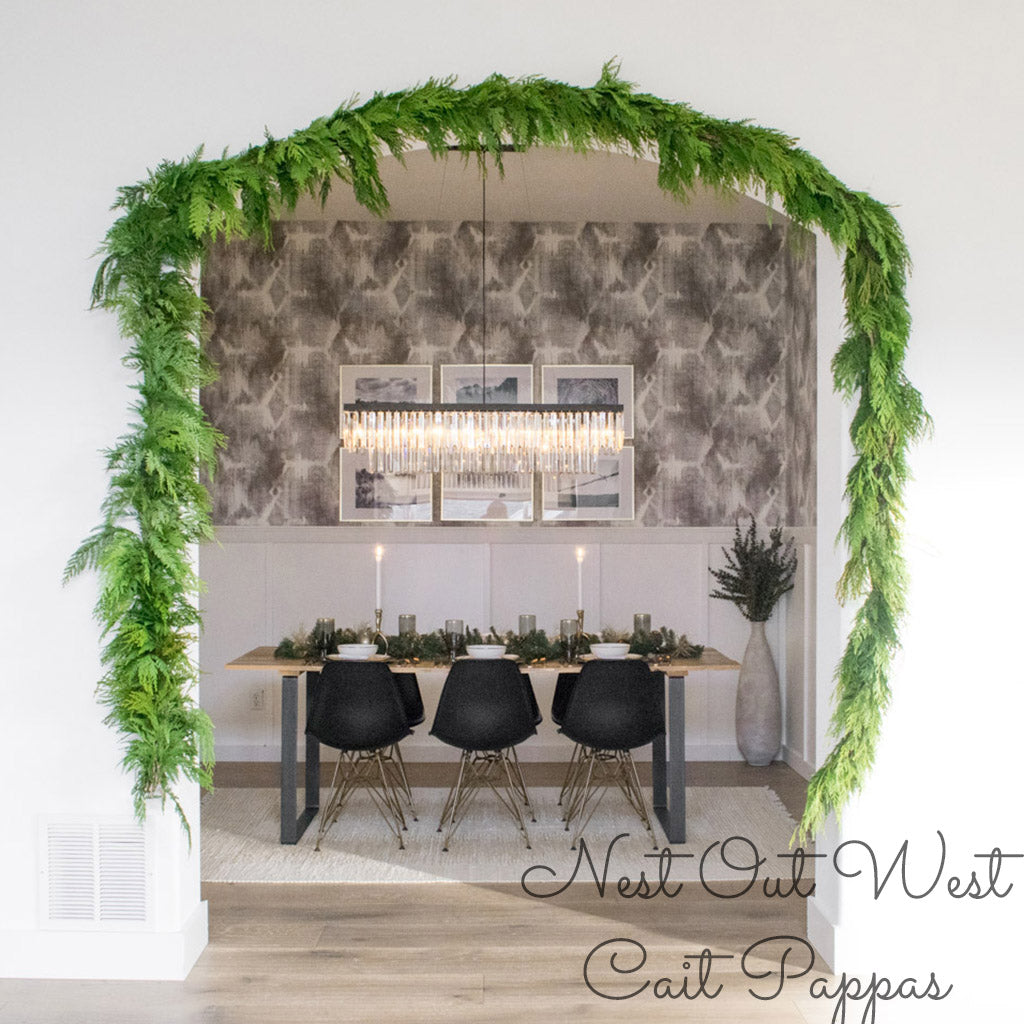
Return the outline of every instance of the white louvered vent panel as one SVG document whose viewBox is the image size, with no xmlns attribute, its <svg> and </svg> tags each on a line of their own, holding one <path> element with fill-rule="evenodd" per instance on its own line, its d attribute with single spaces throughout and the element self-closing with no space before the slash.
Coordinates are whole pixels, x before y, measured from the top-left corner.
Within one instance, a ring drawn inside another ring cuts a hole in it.
<svg viewBox="0 0 1024 1024">
<path fill-rule="evenodd" d="M 92 928 L 123 927 L 127 924 L 145 925 L 148 919 L 150 902 L 146 833 L 136 822 L 103 822 L 63 821 L 51 819 L 45 823 L 43 834 L 46 846 L 43 893 L 44 914 L 49 922 L 64 926 Z"/>
<path fill-rule="evenodd" d="M 145 837 L 140 827 L 99 826 L 98 835 L 99 887 L 99 921 L 145 921 L 147 906 L 147 874 Z"/>
<path fill-rule="evenodd" d="M 48 916 L 50 920 L 94 920 L 96 916 L 94 840 L 94 828 L 87 825 L 61 825 L 51 824 L 47 831 L 48 901 Z"/>
</svg>

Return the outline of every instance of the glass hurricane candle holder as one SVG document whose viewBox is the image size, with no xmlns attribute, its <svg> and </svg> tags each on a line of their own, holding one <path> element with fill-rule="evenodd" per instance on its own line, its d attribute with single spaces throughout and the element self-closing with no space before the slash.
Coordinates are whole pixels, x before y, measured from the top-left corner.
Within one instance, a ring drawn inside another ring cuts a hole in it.
<svg viewBox="0 0 1024 1024">
<path fill-rule="evenodd" d="M 314 642 L 317 652 L 321 658 L 325 658 L 333 649 L 333 641 L 335 630 L 335 622 L 333 618 L 317 618 L 314 630 Z"/>
<path fill-rule="evenodd" d="M 445 622 L 445 636 L 450 654 L 451 664 L 455 661 L 465 633 L 463 620 L 452 619 Z"/>
<path fill-rule="evenodd" d="M 577 618 L 569 618 L 560 620 L 560 636 L 565 649 L 566 661 L 570 663 L 575 662 L 578 649 L 578 629 L 579 623 Z"/>
</svg>

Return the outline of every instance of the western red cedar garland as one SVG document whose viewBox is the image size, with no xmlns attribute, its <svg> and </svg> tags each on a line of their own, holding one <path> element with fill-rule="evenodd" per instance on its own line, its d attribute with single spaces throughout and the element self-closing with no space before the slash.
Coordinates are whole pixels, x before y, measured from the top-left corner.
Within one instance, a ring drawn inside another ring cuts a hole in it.
<svg viewBox="0 0 1024 1024">
<path fill-rule="evenodd" d="M 608 63 L 594 86 L 584 88 L 536 77 L 514 80 L 497 74 L 463 90 L 449 77 L 343 106 L 285 139 L 270 139 L 237 155 L 204 161 L 200 150 L 181 162 L 163 162 L 144 181 L 120 189 L 93 291 L 93 304 L 113 312 L 129 348 L 124 361 L 138 373 L 133 424 L 107 453 L 110 482 L 99 525 L 68 561 L 66 578 L 90 568 L 99 572 L 101 592 L 95 611 L 105 639 L 100 699 L 109 709 L 108 720 L 126 739 L 125 768 L 133 774 L 135 810 L 141 818 L 147 796 L 170 798 L 188 828 L 174 789 L 181 777 L 210 785 L 213 727 L 193 698 L 198 671 L 189 654 L 199 623 L 190 546 L 212 536 L 209 497 L 199 481 L 200 469 L 212 474 L 223 438 L 208 422 L 198 402 L 198 387 L 216 377 L 203 352 L 204 306 L 197 292 L 198 271 L 208 244 L 215 238 L 261 235 L 269 246 L 273 219 L 307 194 L 323 199 L 340 180 L 367 209 L 384 216 L 389 201 L 379 173 L 382 153 L 401 159 L 407 147 L 421 142 L 437 157 L 448 157 L 451 144 L 501 167 L 503 148 L 566 147 L 581 152 L 606 147 L 637 156 L 657 154 L 660 188 L 683 201 L 698 183 L 721 190 L 761 188 L 798 226 L 818 226 L 844 256 L 845 338 L 832 363 L 835 389 L 857 406 L 850 431 L 857 460 L 846 479 L 847 514 L 841 531 L 848 555 L 837 592 L 843 602 L 860 602 L 838 671 L 831 731 L 837 743 L 811 781 L 798 835 L 805 840 L 858 789 L 870 771 L 889 695 L 888 674 L 904 609 L 905 572 L 900 535 L 908 447 L 928 430 L 929 418 L 902 368 L 911 323 L 905 295 L 909 256 L 898 224 L 887 206 L 842 184 L 789 136 L 754 124 L 715 119 L 684 105 L 638 92 Z"/>
</svg>

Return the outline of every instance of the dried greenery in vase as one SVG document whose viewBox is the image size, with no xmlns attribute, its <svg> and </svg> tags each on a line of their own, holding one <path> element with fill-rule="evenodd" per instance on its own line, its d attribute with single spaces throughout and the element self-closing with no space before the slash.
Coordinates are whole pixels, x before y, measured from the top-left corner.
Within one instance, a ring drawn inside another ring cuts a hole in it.
<svg viewBox="0 0 1024 1024">
<path fill-rule="evenodd" d="M 781 527 L 771 528 L 767 542 L 758 537 L 756 519 L 752 517 L 748 529 L 743 534 L 737 522 L 732 549 L 722 548 L 727 562 L 727 568 L 709 570 L 719 585 L 719 589 L 711 593 L 711 597 L 733 601 L 747 620 L 755 622 L 767 622 L 779 599 L 793 587 L 797 558 L 792 537 L 783 542 Z"/>
</svg>

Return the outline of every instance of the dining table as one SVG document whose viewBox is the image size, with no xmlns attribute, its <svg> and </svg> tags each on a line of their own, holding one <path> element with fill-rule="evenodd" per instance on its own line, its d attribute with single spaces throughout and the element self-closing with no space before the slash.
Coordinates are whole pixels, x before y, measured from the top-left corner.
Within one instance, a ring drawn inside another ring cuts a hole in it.
<svg viewBox="0 0 1024 1024">
<path fill-rule="evenodd" d="M 310 706 L 323 664 L 319 661 L 276 657 L 274 646 L 259 646 L 227 663 L 227 670 L 275 672 L 281 676 L 280 844 L 295 845 L 319 811 L 320 773 L 320 744 L 315 738 L 307 735 L 304 768 L 304 805 L 300 812 L 298 805 L 298 742 L 299 678 L 304 675 L 306 707 Z M 655 739 L 652 748 L 652 805 L 670 844 L 684 843 L 686 839 L 685 680 L 693 672 L 738 670 L 740 663 L 712 648 L 704 647 L 699 657 L 650 662 L 651 670 L 664 673 L 666 678 L 668 709 L 666 720 L 666 733 Z M 580 671 L 583 661 L 569 663 L 551 662 L 522 664 L 525 671 L 555 673 Z M 394 672 L 423 670 L 429 666 L 390 662 Z"/>
</svg>

